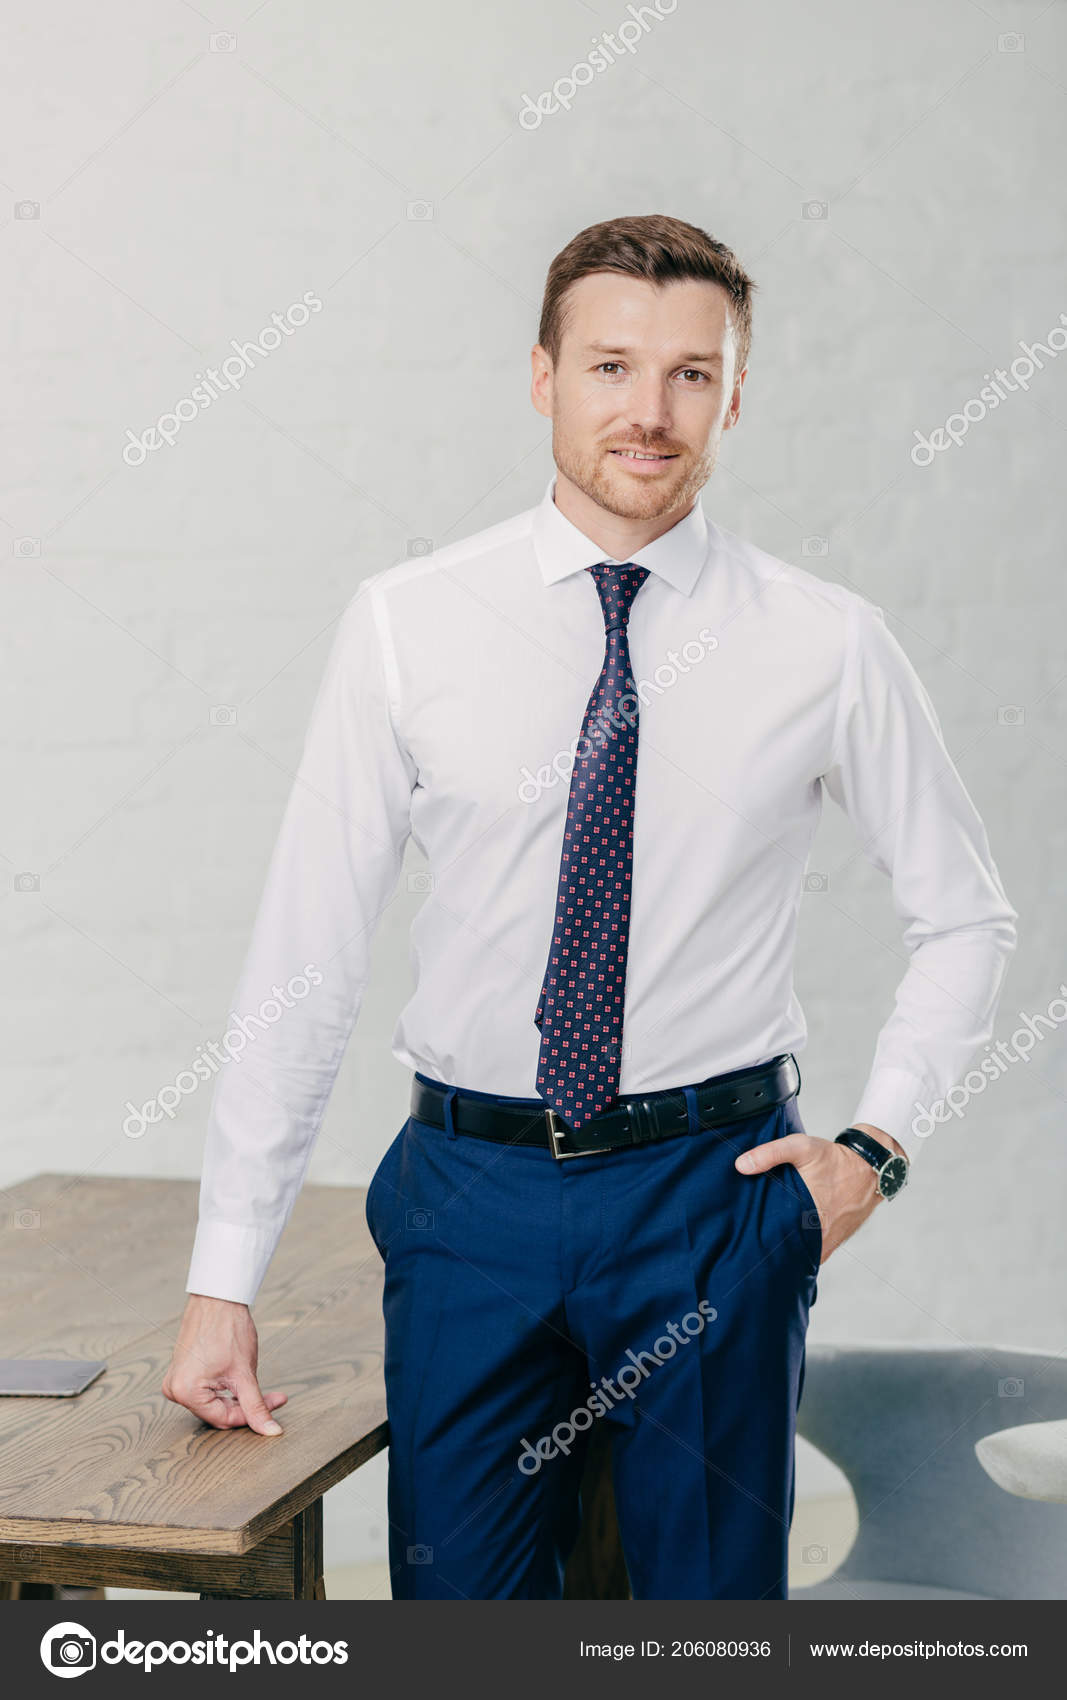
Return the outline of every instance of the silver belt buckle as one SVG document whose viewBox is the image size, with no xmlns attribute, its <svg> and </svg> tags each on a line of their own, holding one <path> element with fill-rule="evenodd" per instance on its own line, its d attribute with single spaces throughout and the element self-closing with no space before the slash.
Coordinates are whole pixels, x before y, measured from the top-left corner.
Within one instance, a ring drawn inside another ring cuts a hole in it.
<svg viewBox="0 0 1067 1700">
<path fill-rule="evenodd" d="M 544 1112 L 550 1140 L 550 1148 L 555 1159 L 559 1161 L 582 1156 L 588 1154 L 578 1151 L 572 1152 L 561 1149 L 561 1145 L 567 1134 L 567 1129 L 557 1111 L 551 1107 L 547 1107 Z"/>
</svg>

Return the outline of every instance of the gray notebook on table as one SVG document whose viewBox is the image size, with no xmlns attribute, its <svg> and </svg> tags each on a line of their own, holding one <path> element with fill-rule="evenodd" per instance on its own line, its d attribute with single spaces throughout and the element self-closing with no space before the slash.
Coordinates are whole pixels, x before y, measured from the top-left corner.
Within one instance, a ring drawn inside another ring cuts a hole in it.
<svg viewBox="0 0 1067 1700">
<path fill-rule="evenodd" d="M 81 1392 L 103 1373 L 107 1366 L 105 1362 L 96 1360 L 11 1359 L 0 1359 L 0 1396 L 72 1396 Z"/>
</svg>

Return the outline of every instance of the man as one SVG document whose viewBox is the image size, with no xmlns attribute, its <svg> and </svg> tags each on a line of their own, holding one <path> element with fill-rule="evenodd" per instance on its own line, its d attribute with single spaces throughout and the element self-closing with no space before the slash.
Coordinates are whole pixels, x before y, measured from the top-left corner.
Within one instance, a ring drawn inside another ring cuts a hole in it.
<svg viewBox="0 0 1067 1700">
<path fill-rule="evenodd" d="M 217 1080 L 186 1313 L 165 1392 L 210 1423 L 276 1434 L 284 1392 L 258 1389 L 252 1303 L 297 1194 L 367 977 L 371 932 L 394 890 L 409 833 L 430 862 L 429 892 L 411 931 L 417 984 L 394 1033 L 394 1054 L 414 1071 L 411 1115 L 376 1169 L 367 1218 L 384 1263 L 393 1597 L 556 1598 L 578 1525 L 577 1489 L 591 1426 L 609 1424 L 619 1522 L 634 1598 L 784 1598 L 806 1329 L 820 1264 L 901 1186 L 920 1145 L 913 1112 L 939 1098 L 989 1036 L 1016 919 L 923 687 L 877 610 L 853 592 L 775 559 L 708 520 L 697 499 L 740 412 L 750 342 L 753 283 L 727 247 L 673 217 L 631 217 L 583 230 L 551 264 L 533 364 L 533 406 L 552 421 L 556 475 L 538 506 L 473 537 L 370 576 L 344 610 L 276 848 L 235 1008 L 252 1012 L 290 976 L 321 977 Z M 910 959 L 851 1125 L 839 1138 L 809 1136 L 796 1109 L 804 1021 L 791 984 L 797 910 L 824 791 L 849 813 L 868 857 L 890 877 Z"/>
</svg>

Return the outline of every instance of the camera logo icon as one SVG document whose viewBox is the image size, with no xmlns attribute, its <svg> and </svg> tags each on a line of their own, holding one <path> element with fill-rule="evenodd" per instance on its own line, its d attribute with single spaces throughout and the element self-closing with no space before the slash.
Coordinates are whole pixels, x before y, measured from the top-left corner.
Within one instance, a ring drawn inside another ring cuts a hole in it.
<svg viewBox="0 0 1067 1700">
<path fill-rule="evenodd" d="M 94 1636 L 82 1625 L 70 1621 L 51 1626 L 42 1639 L 40 1649 L 43 1664 L 55 1675 L 64 1678 L 79 1676 L 96 1667 L 96 1642 Z"/>
</svg>

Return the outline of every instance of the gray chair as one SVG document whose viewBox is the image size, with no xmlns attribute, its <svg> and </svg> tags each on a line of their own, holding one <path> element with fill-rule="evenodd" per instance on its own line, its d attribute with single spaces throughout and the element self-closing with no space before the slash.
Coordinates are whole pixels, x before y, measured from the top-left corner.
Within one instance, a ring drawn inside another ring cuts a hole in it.
<svg viewBox="0 0 1067 1700">
<path fill-rule="evenodd" d="M 951 1346 L 913 1344 L 843 1345 L 809 1343 L 797 1432 L 841 1469 L 854 1492 L 860 1521 L 856 1542 L 832 1577 L 807 1588 L 791 1586 L 791 1599 L 1064 1599 L 1067 1595 L 1067 1511 L 1062 1505 L 1012 1496 L 989 1478 L 974 1449 L 987 1435 L 1037 1421 L 1059 1421 L 1067 1411 L 1067 1361 L 1051 1353 L 991 1344 Z"/>
</svg>

